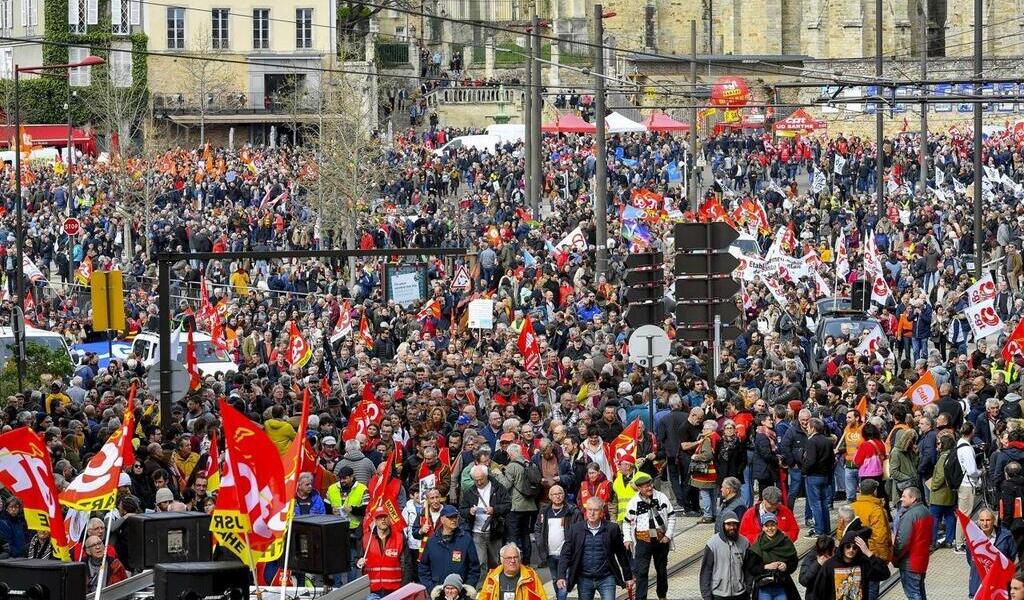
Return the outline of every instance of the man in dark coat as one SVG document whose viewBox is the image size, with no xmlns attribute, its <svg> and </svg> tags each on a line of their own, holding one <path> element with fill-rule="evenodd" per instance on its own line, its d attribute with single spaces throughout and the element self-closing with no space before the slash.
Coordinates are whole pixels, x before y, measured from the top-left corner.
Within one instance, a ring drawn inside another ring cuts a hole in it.
<svg viewBox="0 0 1024 600">
<path fill-rule="evenodd" d="M 585 507 L 585 519 L 571 526 L 560 554 L 556 589 L 565 590 L 567 594 L 578 584 L 580 588 L 578 597 L 593 597 L 596 591 L 600 597 L 614 595 L 616 586 L 624 588 L 634 580 L 630 564 L 630 555 L 625 547 L 621 530 L 616 523 L 605 520 L 605 504 L 600 498 L 592 497 L 587 500 Z"/>
</svg>

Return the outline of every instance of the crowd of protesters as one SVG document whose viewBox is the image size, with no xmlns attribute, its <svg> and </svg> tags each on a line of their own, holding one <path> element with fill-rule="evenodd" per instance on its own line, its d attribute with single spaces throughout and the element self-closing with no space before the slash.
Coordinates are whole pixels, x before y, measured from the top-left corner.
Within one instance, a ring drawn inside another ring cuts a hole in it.
<svg viewBox="0 0 1024 600">
<path fill-rule="evenodd" d="M 442 597 L 545 598 L 542 580 L 552 582 L 555 597 L 612 598 L 617 587 L 633 586 L 636 598 L 667 597 L 666 559 L 680 521 L 714 527 L 700 568 L 703 598 L 749 597 L 875 598 L 892 565 L 910 598 L 924 598 L 930 552 L 964 552 L 964 532 L 953 517 L 959 507 L 1012 560 L 1024 549 L 1024 436 L 1019 365 L 1000 353 L 1022 314 L 1020 241 L 1024 211 L 1014 194 L 1024 175 L 1018 139 L 992 136 L 986 142 L 986 164 L 1007 178 L 987 177 L 981 259 L 997 281 L 995 305 L 1006 331 L 975 341 L 964 315 L 974 241 L 965 189 L 972 182 L 968 137 L 954 131 L 929 138 L 929 194 L 916 195 L 916 139 L 905 135 L 885 144 L 886 212 L 879 216 L 872 197 L 875 147 L 865 140 L 837 135 L 791 140 L 740 131 L 704 137 L 696 164 L 707 166 L 705 195 L 717 196 L 730 214 L 748 198 L 763 206 L 766 223 L 739 223 L 766 253 L 771 245 L 793 258 L 816 254 L 815 270 L 842 297 L 865 275 L 864 252 L 876 247 L 891 295 L 869 309 L 885 338 L 868 354 L 857 354 L 863 332 L 818 336 L 821 287 L 767 273 L 744 282 L 740 337 L 726 340 L 711 386 L 709 348 L 677 339 L 670 316 L 671 360 L 650 374 L 627 360 L 622 278 L 625 254 L 644 247 L 671 252 L 671 224 L 701 218 L 681 197 L 675 174 L 686 154 L 684 141 L 666 134 L 624 134 L 609 139 L 609 270 L 596 273 L 596 227 L 590 194 L 597 163 L 587 136 L 547 136 L 545 174 L 539 219 L 525 212 L 523 147 L 509 143 L 493 153 L 463 146 L 440 157 L 432 151 L 460 132 L 436 129 L 395 136 L 386 155 L 391 174 L 353 212 L 358 248 L 466 248 L 472 290 L 452 290 L 461 263 L 424 255 L 427 297 L 402 305 L 388 296 L 380 262 L 235 260 L 181 261 L 172 269 L 175 322 L 190 322 L 206 302 L 222 311 L 227 353 L 238 371 L 204 377 L 162 428 L 150 394 L 139 394 L 136 458 L 122 477 L 116 517 L 147 511 L 211 511 L 206 465 L 219 422 L 215 401 L 221 397 L 260 424 L 282 450 L 296 434 L 302 395 L 308 389 L 314 400 L 308 431 L 320 468 L 299 478 L 296 512 L 346 514 L 353 524 L 353 567 L 370 576 L 371 591 L 380 597 L 414 579 Z M 70 343 L 94 339 L 76 272 L 119 268 L 125 273 L 126 315 L 131 332 L 157 330 L 156 253 L 340 248 L 347 236 L 322 222 L 315 201 L 316 158 L 300 148 L 178 149 L 150 161 L 78 162 L 69 177 L 63 165 L 35 165 L 25 183 L 27 255 L 44 276 L 32 284 L 31 324 L 63 334 Z M 45 434 L 60 487 L 72 480 L 121 422 L 128 385 L 145 374 L 142 355 L 101 363 L 91 354 L 72 372 L 7 397 L 0 418 L 5 429 L 26 424 Z M 387 513 L 366 514 L 367 485 L 397 447 L 406 529 L 391 530 Z M 8 497 L 0 522 L 0 550 L 10 556 L 48 557 L 46 534 L 27 531 L 18 498 Z M 134 549 L 103 547 L 104 521 L 81 515 L 72 535 L 90 566 Z M 10 310 L 17 266 L 13 230 L 14 198 L 6 192 L 0 230 Z M 368 384 L 385 414 L 354 440 L 342 434 Z M 528 318 L 539 340 L 540 364 L 528 373 L 516 342 Z M 467 299 L 493 299 L 493 329 L 467 329 Z M 633 223 L 624 214 L 638 189 L 660 194 L 662 204 Z M 928 405 L 915 405 L 905 392 L 926 372 L 935 379 L 939 395 Z M 287 362 L 292 323 L 315 349 L 302 367 Z M 606 450 L 639 417 L 636 452 L 621 457 Z M 84 232 L 70 241 L 60 226 L 67 214 L 81 218 Z M 815 538 L 815 550 L 800 565 L 794 543 L 802 535 Z M 849 272 L 836 274 L 839 239 L 848 251 Z M 126 575 L 123 567 L 106 569 L 104 586 Z M 648 389 L 654 389 L 655 423 L 647 418 Z M 775 232 L 788 228 L 793 242 L 780 248 Z M 366 518 L 376 525 L 364 541 L 359 523 Z M 345 319 L 353 324 L 346 336 L 335 333 Z M 579 226 L 584 241 L 565 240 Z M 971 591 L 981 584 L 972 564 Z M 803 495 L 803 515 L 792 512 Z"/>
</svg>

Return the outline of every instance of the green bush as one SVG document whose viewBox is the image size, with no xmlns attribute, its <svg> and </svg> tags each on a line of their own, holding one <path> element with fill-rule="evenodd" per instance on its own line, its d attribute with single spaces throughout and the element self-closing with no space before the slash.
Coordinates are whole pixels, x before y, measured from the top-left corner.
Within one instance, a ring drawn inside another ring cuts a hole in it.
<svg viewBox="0 0 1024 600">
<path fill-rule="evenodd" d="M 74 367 L 66 351 L 62 350 L 52 350 L 45 346 L 29 342 L 26 346 L 26 359 L 24 385 L 25 389 L 36 389 L 41 386 L 41 375 L 48 374 L 56 378 L 65 378 L 73 372 Z M 12 358 L 7 360 L 0 374 L 0 399 L 16 394 L 19 390 L 18 381 L 17 361 L 13 359 L 16 354 L 16 348 L 11 345 L 9 351 Z"/>
</svg>

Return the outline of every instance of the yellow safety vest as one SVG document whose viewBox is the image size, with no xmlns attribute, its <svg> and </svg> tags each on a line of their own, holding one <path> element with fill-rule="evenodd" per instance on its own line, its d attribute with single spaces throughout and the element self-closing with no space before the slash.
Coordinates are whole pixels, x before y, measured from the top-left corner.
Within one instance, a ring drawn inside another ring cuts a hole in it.
<svg viewBox="0 0 1024 600">
<path fill-rule="evenodd" d="M 624 519 L 628 504 L 630 500 L 637 492 L 631 485 L 625 483 L 622 474 L 618 473 L 612 485 L 613 491 L 616 497 L 617 505 L 617 510 L 616 519 L 617 523 L 622 523 Z"/>
<path fill-rule="evenodd" d="M 342 500 L 340 482 L 336 482 L 327 489 L 327 499 L 332 508 L 337 507 L 344 507 L 348 513 L 350 524 L 350 529 L 358 529 L 361 524 L 361 519 L 352 513 L 352 510 L 361 506 L 364 495 L 368 488 L 363 484 L 359 482 L 355 482 L 345 498 Z"/>
</svg>

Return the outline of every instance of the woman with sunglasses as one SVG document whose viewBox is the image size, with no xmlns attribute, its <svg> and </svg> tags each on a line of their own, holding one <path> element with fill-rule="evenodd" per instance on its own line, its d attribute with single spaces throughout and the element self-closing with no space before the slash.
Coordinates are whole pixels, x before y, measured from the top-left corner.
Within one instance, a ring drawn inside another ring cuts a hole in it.
<svg viewBox="0 0 1024 600">
<path fill-rule="evenodd" d="M 860 531 L 848 531 L 843 537 L 836 552 L 821 567 L 812 588 L 814 600 L 851 600 L 868 598 L 869 582 L 880 582 L 889 578 L 889 570 L 886 564 L 871 551 L 864 539 L 859 537 Z"/>
</svg>

